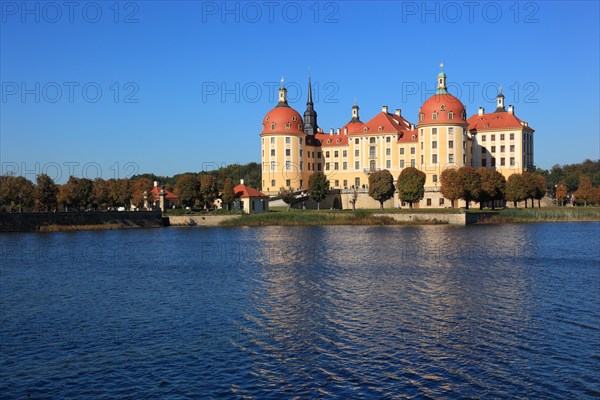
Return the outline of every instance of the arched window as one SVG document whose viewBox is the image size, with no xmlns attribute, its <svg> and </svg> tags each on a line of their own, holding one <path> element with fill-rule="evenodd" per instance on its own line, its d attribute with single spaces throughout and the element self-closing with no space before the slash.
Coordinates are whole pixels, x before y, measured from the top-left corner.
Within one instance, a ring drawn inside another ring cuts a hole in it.
<svg viewBox="0 0 600 400">
<path fill-rule="evenodd" d="M 449 120 L 453 120 L 453 112 L 449 112 L 448 114 L 448 118 Z"/>
<path fill-rule="evenodd" d="M 271 129 L 274 130 L 275 128 L 275 123 L 272 123 L 271 125 Z"/>
<path fill-rule="evenodd" d="M 432 115 L 432 119 L 435 120 L 437 120 L 437 114 L 438 116 L 437 112 L 434 112 Z"/>
<path fill-rule="evenodd" d="M 296 121 L 296 117 L 294 116 L 292 116 L 292 122 L 295 122 Z"/>
<path fill-rule="evenodd" d="M 286 130 L 290 130 L 290 123 L 286 123 L 285 128 Z"/>
<path fill-rule="evenodd" d="M 364 129 L 365 134 L 367 131 L 368 133 L 368 129 L 366 126 Z"/>
<path fill-rule="evenodd" d="M 444 104 L 442 104 L 441 107 L 441 111 L 445 111 L 446 108 Z"/>
</svg>

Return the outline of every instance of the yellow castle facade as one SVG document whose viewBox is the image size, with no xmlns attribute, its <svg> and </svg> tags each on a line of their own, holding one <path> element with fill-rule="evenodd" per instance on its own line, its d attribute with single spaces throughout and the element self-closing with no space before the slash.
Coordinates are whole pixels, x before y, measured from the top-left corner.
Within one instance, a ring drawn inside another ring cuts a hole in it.
<svg viewBox="0 0 600 400">
<path fill-rule="evenodd" d="M 504 107 L 504 97 L 500 90 L 495 111 L 487 114 L 481 106 L 476 114 L 468 117 L 465 107 L 460 100 L 448 92 L 445 72 L 438 73 L 436 93 L 424 102 L 419 110 L 416 124 L 408 121 L 399 109 L 390 112 L 387 106 L 365 123 L 361 120 L 358 105 L 353 105 L 350 121 L 340 128 L 325 133 L 317 124 L 317 114 L 314 109 L 310 79 L 309 84 L 307 107 L 303 117 L 287 103 L 287 91 L 282 82 L 277 105 L 263 119 L 261 136 L 262 190 L 269 195 L 276 195 L 282 187 L 307 191 L 309 176 L 318 171 L 325 172 L 332 189 L 340 189 L 342 193 L 357 190 L 364 193 L 368 188 L 369 173 L 388 169 L 396 180 L 403 169 L 412 166 L 426 173 L 425 196 L 416 207 L 449 207 L 451 203 L 440 194 L 440 177 L 443 169 L 467 166 L 495 169 L 507 177 L 533 168 L 533 129 L 525 122 L 516 117 L 513 106 Z M 401 206 L 399 198 L 388 201 L 396 207 Z"/>
</svg>

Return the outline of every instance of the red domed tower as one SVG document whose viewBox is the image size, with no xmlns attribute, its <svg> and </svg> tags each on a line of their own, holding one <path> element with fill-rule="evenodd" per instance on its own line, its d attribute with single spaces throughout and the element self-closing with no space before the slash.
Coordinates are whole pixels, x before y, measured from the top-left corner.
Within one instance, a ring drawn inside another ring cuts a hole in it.
<svg viewBox="0 0 600 400">
<path fill-rule="evenodd" d="M 276 194 L 281 187 L 298 189 L 302 186 L 303 154 L 305 144 L 305 137 L 303 121 L 301 115 L 287 103 L 287 91 L 282 77 L 279 93 L 279 100 L 277 105 L 264 116 L 262 123 L 261 139 L 262 161 L 262 191 L 269 194 Z"/>
<path fill-rule="evenodd" d="M 419 135 L 420 157 L 420 168 L 427 176 L 425 187 L 426 192 L 438 193 L 435 197 L 442 197 L 439 193 L 440 184 L 439 178 L 444 168 L 458 167 L 470 164 L 471 158 L 466 109 L 460 100 L 448 92 L 446 82 L 447 77 L 443 70 L 443 64 L 440 64 L 441 70 L 437 77 L 437 92 L 424 102 L 419 111 L 419 121 L 417 126 Z"/>
</svg>

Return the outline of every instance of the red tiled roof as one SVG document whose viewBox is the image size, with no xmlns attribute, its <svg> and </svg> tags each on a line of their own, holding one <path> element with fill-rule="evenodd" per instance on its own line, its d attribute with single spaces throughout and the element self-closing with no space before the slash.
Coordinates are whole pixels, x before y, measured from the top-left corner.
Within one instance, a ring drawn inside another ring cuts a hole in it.
<svg viewBox="0 0 600 400">
<path fill-rule="evenodd" d="M 159 198 L 159 194 L 161 189 L 160 187 L 154 186 L 151 191 L 152 194 L 154 198 L 154 200 L 158 200 Z M 178 196 L 169 191 L 165 190 L 166 195 L 166 199 L 171 201 L 178 200 Z"/>
<path fill-rule="evenodd" d="M 314 138 L 318 139 L 321 143 L 321 147 L 348 145 L 348 136 L 342 133 L 333 135 L 321 133 L 317 133 Z"/>
<path fill-rule="evenodd" d="M 419 113 L 419 125 L 434 123 L 444 123 L 457 124 L 464 123 L 463 116 L 465 112 L 465 107 L 459 99 L 450 94 L 435 94 L 425 101 L 421 107 Z M 449 120 L 448 115 L 451 111 L 453 114 L 453 118 Z M 433 116 L 434 111 L 437 113 L 437 117 L 434 121 Z M 421 114 L 423 114 L 423 118 L 421 121 Z"/>
<path fill-rule="evenodd" d="M 248 198 L 253 197 L 266 198 L 270 197 L 255 189 L 246 185 L 241 184 L 236 186 L 233 190 L 236 198 L 237 197 Z"/>
<path fill-rule="evenodd" d="M 468 119 L 468 129 L 471 130 L 483 131 L 490 130 L 513 129 L 523 129 L 533 131 L 533 128 L 529 127 L 527 123 L 521 120 L 514 115 L 508 112 L 493 112 L 495 113 L 490 113 L 480 116 L 476 114 L 472 116 Z"/>
<path fill-rule="evenodd" d="M 406 130 L 399 133 L 398 138 L 398 142 L 403 143 L 414 142 L 418 142 L 418 132 L 417 128 L 412 130 Z"/>
<path fill-rule="evenodd" d="M 278 106 L 269 111 L 264 118 L 262 124 L 262 133 L 265 134 L 271 133 L 300 134 L 304 134 L 303 129 L 303 120 L 299 113 L 294 109 L 288 106 Z M 286 124 L 289 124 L 289 129 L 286 129 Z"/>
<path fill-rule="evenodd" d="M 380 132 L 385 133 L 400 133 L 401 131 L 410 129 L 411 124 L 404 118 L 395 114 L 381 112 L 361 126 L 353 129 L 349 134 L 371 134 Z M 365 127 L 367 130 L 365 133 Z"/>
</svg>

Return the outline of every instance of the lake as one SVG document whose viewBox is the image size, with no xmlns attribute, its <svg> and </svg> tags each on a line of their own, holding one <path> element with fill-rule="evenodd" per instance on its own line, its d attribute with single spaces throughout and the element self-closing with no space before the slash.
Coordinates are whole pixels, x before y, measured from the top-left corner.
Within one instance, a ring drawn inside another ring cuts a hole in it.
<svg viewBox="0 0 600 400">
<path fill-rule="evenodd" d="M 174 228 L 135 230 L 0 234 L 0 398 L 11 398 L 305 398 L 592 398 L 600 395 L 600 222 L 447 226 L 355 226 L 227 228 Z"/>
</svg>

